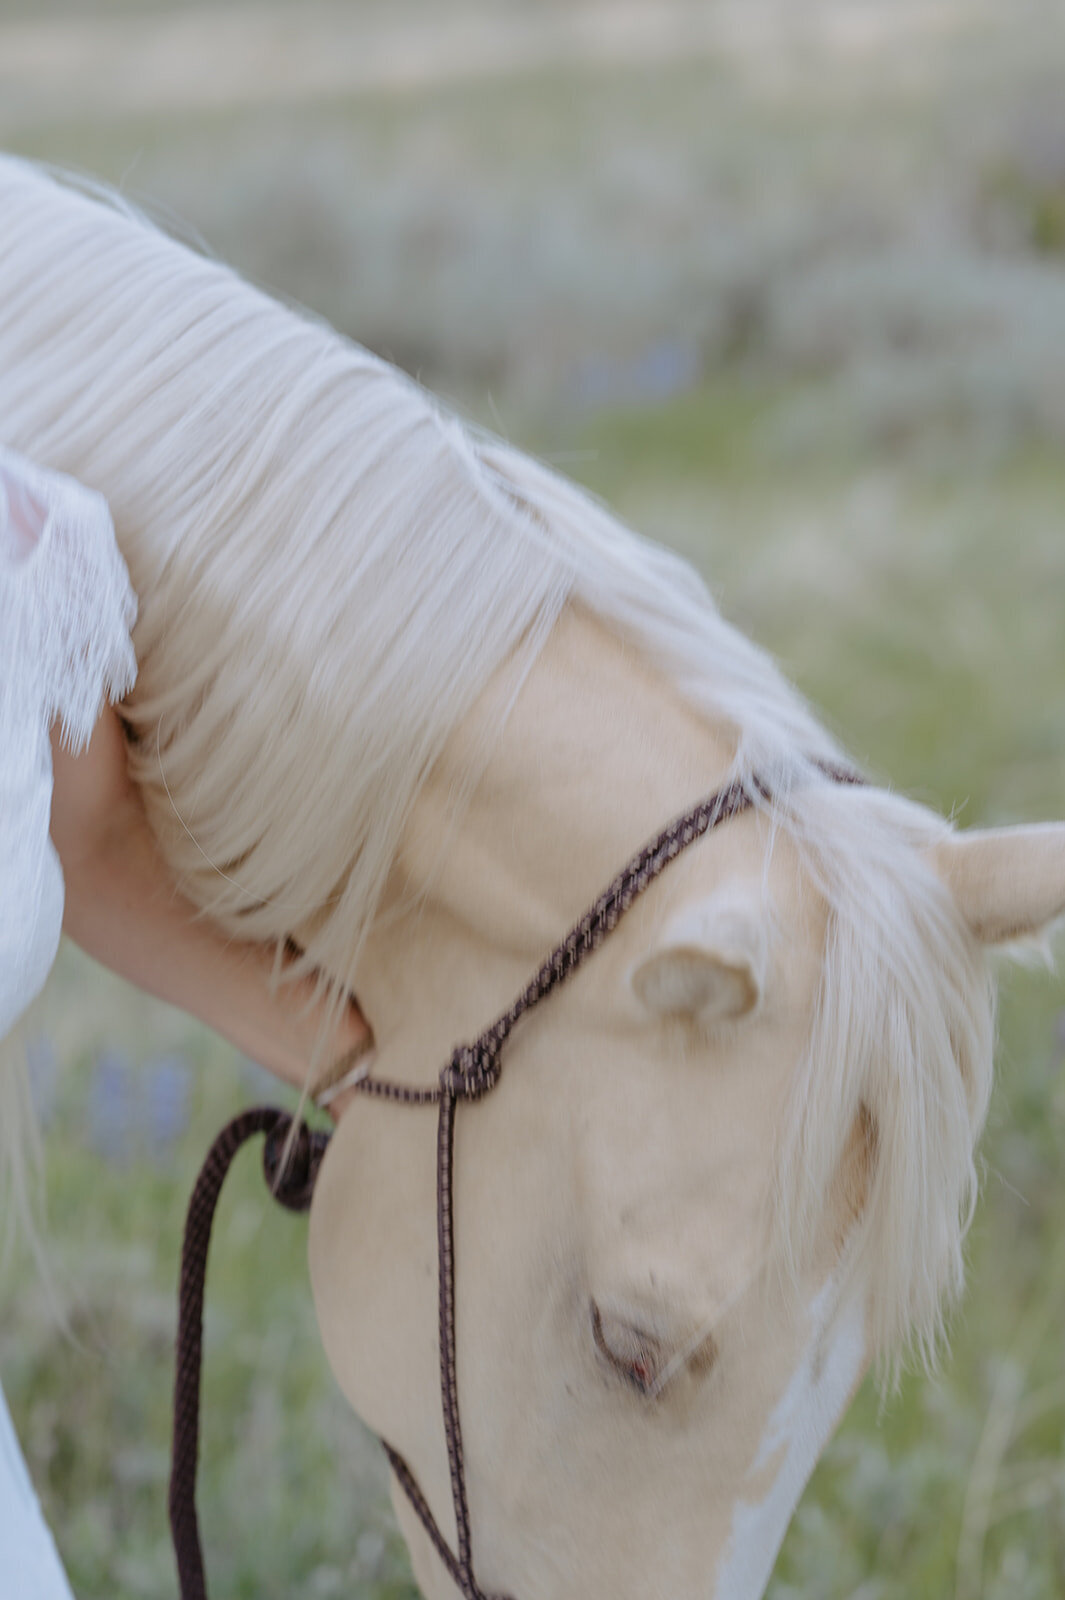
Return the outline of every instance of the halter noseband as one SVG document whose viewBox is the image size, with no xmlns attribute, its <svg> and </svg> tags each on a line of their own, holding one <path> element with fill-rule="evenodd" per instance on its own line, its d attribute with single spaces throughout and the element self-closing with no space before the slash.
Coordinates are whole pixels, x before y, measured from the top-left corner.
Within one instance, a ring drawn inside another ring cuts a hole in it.
<svg viewBox="0 0 1065 1600">
<path fill-rule="evenodd" d="M 771 797 L 765 782 L 752 777 L 749 788 L 738 781 L 716 792 L 667 826 L 631 860 L 548 957 L 512 1005 L 471 1044 L 457 1046 L 434 1087 L 422 1088 L 365 1075 L 354 1086 L 362 1093 L 405 1105 L 438 1107 L 437 1174 L 438 1294 L 441 1400 L 457 1535 L 457 1551 L 452 1550 L 439 1528 L 411 1470 L 400 1455 L 382 1440 L 392 1471 L 464 1600 L 511 1600 L 482 1591 L 475 1578 L 458 1399 L 456 1364 L 453 1169 L 455 1117 L 459 1100 L 477 1101 L 497 1086 L 502 1068 L 502 1051 L 516 1022 L 568 978 L 614 929 L 635 900 L 679 854 L 714 828 Z M 275 1198 L 293 1210 L 307 1210 L 329 1136 L 300 1125 L 290 1160 L 281 1171 L 281 1154 L 292 1122 L 286 1112 L 259 1106 L 236 1116 L 215 1140 L 197 1180 L 188 1209 L 182 1257 L 174 1408 L 175 1412 L 169 1506 L 182 1600 L 207 1600 L 195 1505 L 204 1278 L 211 1222 L 225 1173 L 240 1144 L 256 1133 L 265 1132 L 264 1171 Z M 839 784 L 860 784 L 863 779 L 848 771 L 822 765 L 824 776 Z"/>
</svg>

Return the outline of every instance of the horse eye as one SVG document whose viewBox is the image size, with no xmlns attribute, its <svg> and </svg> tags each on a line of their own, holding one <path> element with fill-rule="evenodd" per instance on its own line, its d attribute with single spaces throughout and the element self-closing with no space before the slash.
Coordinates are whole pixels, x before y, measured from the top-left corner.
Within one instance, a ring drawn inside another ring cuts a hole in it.
<svg viewBox="0 0 1065 1600">
<path fill-rule="evenodd" d="M 612 1316 L 607 1317 L 605 1328 L 603 1316 L 598 1305 L 591 1300 L 591 1320 L 593 1340 L 598 1351 L 618 1374 L 642 1395 L 650 1397 L 657 1394 L 663 1367 L 663 1357 L 659 1346 L 650 1336 Z"/>
</svg>

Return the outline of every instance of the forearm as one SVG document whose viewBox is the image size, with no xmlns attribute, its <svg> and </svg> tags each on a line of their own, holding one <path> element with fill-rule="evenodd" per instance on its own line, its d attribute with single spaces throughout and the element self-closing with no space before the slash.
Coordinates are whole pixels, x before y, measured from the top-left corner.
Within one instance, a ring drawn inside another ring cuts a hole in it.
<svg viewBox="0 0 1065 1600">
<path fill-rule="evenodd" d="M 56 797 L 53 809 L 53 836 L 63 866 L 66 894 L 64 929 L 87 953 L 141 988 L 193 1014 L 285 1081 L 302 1087 L 316 1046 L 324 1063 L 358 1046 L 369 1034 L 355 1006 L 345 1006 L 328 1039 L 321 1040 L 324 1006 L 314 1000 L 311 979 L 272 989 L 273 953 L 266 947 L 229 940 L 180 895 L 151 835 L 140 798 L 126 776 L 125 753 L 118 721 L 109 714 L 102 718 L 88 752 L 76 758 L 55 750 Z"/>
</svg>

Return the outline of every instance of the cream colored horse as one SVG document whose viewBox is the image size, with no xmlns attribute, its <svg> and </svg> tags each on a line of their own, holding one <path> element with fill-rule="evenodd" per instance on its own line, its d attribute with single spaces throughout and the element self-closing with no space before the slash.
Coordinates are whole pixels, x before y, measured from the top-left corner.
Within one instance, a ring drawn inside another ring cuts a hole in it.
<svg viewBox="0 0 1065 1600">
<path fill-rule="evenodd" d="M 761 775 L 773 798 L 710 834 L 669 868 L 574 979 L 515 1029 L 499 1089 L 458 1114 L 456 1185 L 458 1374 L 477 1581 L 516 1600 L 757 1600 L 804 1482 L 870 1362 L 933 1348 L 961 1279 L 961 1245 L 975 1193 L 973 1151 L 989 1098 L 993 1012 L 984 948 L 1040 933 L 1065 907 L 1065 826 L 957 835 L 941 819 L 882 790 L 832 785 L 817 765 L 839 753 L 770 664 L 722 621 L 691 571 L 620 527 L 575 489 L 496 441 L 472 436 L 396 372 L 123 213 L 14 161 L 0 162 L 0 438 L 106 493 L 141 599 L 133 758 L 160 840 L 195 898 L 239 934 L 296 938 L 311 964 L 356 991 L 375 1029 L 377 1074 L 430 1085 L 456 1043 L 479 1034 L 628 857 L 670 818 L 735 775 Z M 342 1120 L 322 1172 L 310 1226 L 313 1291 L 328 1357 L 354 1408 L 408 1460 L 447 1538 L 455 1535 L 438 1393 L 434 1120 L 430 1113 L 360 1100 Z M 434 1600 L 456 1592 L 405 1500 L 396 1503 L 421 1587 Z"/>
</svg>

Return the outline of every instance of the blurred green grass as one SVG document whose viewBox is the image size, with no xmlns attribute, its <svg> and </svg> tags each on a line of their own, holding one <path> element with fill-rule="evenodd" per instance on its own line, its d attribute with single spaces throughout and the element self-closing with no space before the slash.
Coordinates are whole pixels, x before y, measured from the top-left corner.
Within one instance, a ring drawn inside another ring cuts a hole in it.
<svg viewBox="0 0 1065 1600">
<path fill-rule="evenodd" d="M 1065 190 L 1062 7 L 1029 4 L 927 41 L 927 48 L 843 66 L 815 53 L 800 71 L 765 73 L 710 56 L 653 70 L 534 71 L 508 79 L 220 114 L 38 119 L 8 140 L 21 151 L 94 171 L 188 218 L 220 254 L 441 386 L 473 414 L 542 454 L 698 563 L 732 619 L 775 653 L 846 744 L 874 773 L 973 826 L 1065 812 L 1065 393 L 1058 383 L 1065 284 L 1056 209 Z M 1036 969 L 1004 975 L 997 1091 L 984 1150 L 985 1192 L 970 1241 L 971 1284 L 941 1376 L 911 1379 L 883 1406 L 864 1389 L 804 1498 L 777 1567 L 772 1600 L 1059 1600 L 1065 1593 L 1065 1043 L 1062 984 Z M 49 1251 L 74 1338 L 59 1330 L 30 1264 L 22 1263 L 0 1306 L 4 1385 L 79 1596 L 155 1600 L 174 1591 L 164 1522 L 171 1326 L 183 1202 L 209 1138 L 254 1088 L 225 1047 L 65 952 L 35 1021 L 65 1063 L 48 1137 Z M 209 1286 L 202 1520 L 217 1593 L 269 1600 L 299 1594 L 397 1600 L 413 1593 L 386 1503 L 380 1459 L 326 1373 L 307 1294 L 303 1224 L 269 1206 L 249 1155 L 223 1204 Z M 95 1062 L 114 1046 L 144 1065 L 176 1051 L 195 1069 L 189 1126 L 165 1159 L 101 1160 L 86 1137 Z M 0 5 L 0 73 L 4 22 L 65 8 Z M 247 0 L 252 33 L 267 14 Z"/>
</svg>

